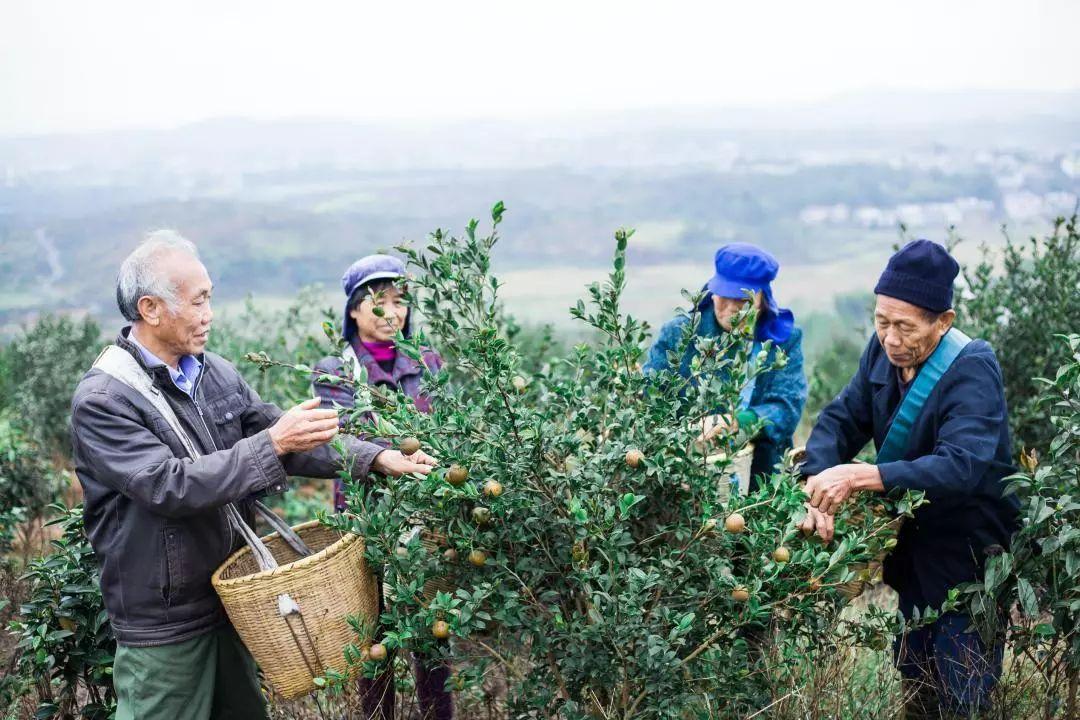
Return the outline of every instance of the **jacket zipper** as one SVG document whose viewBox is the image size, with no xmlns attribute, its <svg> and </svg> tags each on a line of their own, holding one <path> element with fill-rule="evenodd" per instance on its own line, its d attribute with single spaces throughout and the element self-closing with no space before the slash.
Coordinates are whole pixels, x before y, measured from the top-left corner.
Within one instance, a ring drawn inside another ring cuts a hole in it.
<svg viewBox="0 0 1080 720">
<path fill-rule="evenodd" d="M 197 378 L 190 397 L 191 402 L 194 404 L 207 435 L 210 440 L 212 445 L 216 448 L 214 441 L 214 436 L 211 432 L 206 422 L 203 410 L 197 399 L 197 395 L 203 378 L 208 371 L 209 364 L 204 362 L 201 372 Z M 219 518 L 224 525 L 227 539 L 227 544 L 228 552 L 231 554 L 235 539 L 232 524 L 230 523 L 223 507 L 218 507 L 217 511 Z"/>
</svg>

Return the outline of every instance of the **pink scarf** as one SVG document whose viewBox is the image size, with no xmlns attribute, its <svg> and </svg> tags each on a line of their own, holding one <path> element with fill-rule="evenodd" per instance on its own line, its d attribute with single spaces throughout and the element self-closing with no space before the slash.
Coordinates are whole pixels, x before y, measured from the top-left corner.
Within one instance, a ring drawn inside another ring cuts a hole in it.
<svg viewBox="0 0 1080 720">
<path fill-rule="evenodd" d="M 372 343 L 361 341 L 361 345 L 372 357 L 377 362 L 385 362 L 396 358 L 396 347 L 394 341 L 380 342 L 376 342 Z"/>
</svg>

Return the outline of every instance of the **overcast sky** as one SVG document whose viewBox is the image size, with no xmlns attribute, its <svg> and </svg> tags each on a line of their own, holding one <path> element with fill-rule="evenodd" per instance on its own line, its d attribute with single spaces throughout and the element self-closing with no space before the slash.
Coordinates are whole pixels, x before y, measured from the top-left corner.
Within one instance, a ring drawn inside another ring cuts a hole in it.
<svg viewBox="0 0 1080 720">
<path fill-rule="evenodd" d="M 658 2 L 579 0 L 533 2 L 279 2 L 271 0 L 213 0 L 209 2 L 0 0 L 0 135 L 140 126 L 167 127 L 219 116 L 443 119 L 502 116 L 525 117 L 655 106 L 748 105 L 811 101 L 849 92 L 873 89 L 953 90 L 958 89 L 1061 90 L 1080 88 L 1080 3 L 1075 0 L 911 0 L 891 2 L 869 0 Z"/>
</svg>

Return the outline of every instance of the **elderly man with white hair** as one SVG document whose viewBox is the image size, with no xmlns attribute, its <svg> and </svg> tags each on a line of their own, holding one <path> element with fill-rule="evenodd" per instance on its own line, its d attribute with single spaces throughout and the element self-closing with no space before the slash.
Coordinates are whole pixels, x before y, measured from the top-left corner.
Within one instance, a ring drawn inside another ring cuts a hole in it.
<svg viewBox="0 0 1080 720">
<path fill-rule="evenodd" d="M 260 399 L 231 363 L 205 349 L 210 338 L 212 282 L 193 245 L 173 231 L 153 232 L 122 264 L 117 282 L 117 302 L 129 323 L 77 386 L 72 403 L 72 433 L 76 471 L 85 495 L 85 526 L 100 563 L 102 596 L 119 646 L 113 667 L 119 719 L 267 718 L 253 660 L 234 632 L 210 583 L 212 572 L 243 543 L 229 518 L 237 513 L 251 523 L 254 499 L 286 490 L 288 475 L 332 478 L 342 469 L 342 457 L 326 444 L 339 432 L 336 411 L 320 409 L 316 398 L 284 411 Z M 365 480 L 371 472 L 393 475 L 430 472 L 434 460 L 420 452 L 407 458 L 397 451 L 349 437 L 347 447 L 353 477 Z"/>
</svg>

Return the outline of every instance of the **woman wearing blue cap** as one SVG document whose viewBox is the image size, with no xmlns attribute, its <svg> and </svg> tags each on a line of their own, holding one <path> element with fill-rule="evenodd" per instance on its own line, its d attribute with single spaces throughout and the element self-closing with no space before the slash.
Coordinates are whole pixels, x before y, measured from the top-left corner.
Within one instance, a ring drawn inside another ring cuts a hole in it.
<svg viewBox="0 0 1080 720">
<path fill-rule="evenodd" d="M 779 264 L 773 256 L 752 244 L 735 243 L 720 248 L 715 255 L 715 274 L 705 286 L 706 295 L 699 306 L 700 318 L 695 337 L 715 337 L 732 329 L 732 322 L 753 295 L 757 313 L 754 340 L 755 351 L 767 341 L 772 343 L 767 362 L 773 362 L 778 348 L 787 356 L 787 363 L 761 374 L 741 395 L 739 410 L 734 417 L 714 416 L 707 425 L 703 441 L 726 428 L 762 419 L 765 425 L 755 438 L 750 484 L 753 489 L 757 475 L 771 473 L 791 444 L 793 434 L 801 416 L 807 396 L 807 383 L 803 368 L 800 329 L 795 326 L 792 311 L 777 306 L 770 286 L 779 271 Z M 669 370 L 668 353 L 677 349 L 690 316 L 683 315 L 668 322 L 661 329 L 650 351 L 644 370 L 650 372 Z M 691 361 L 696 353 L 695 342 L 687 348 L 677 371 L 684 377 L 690 377 Z"/>
</svg>

